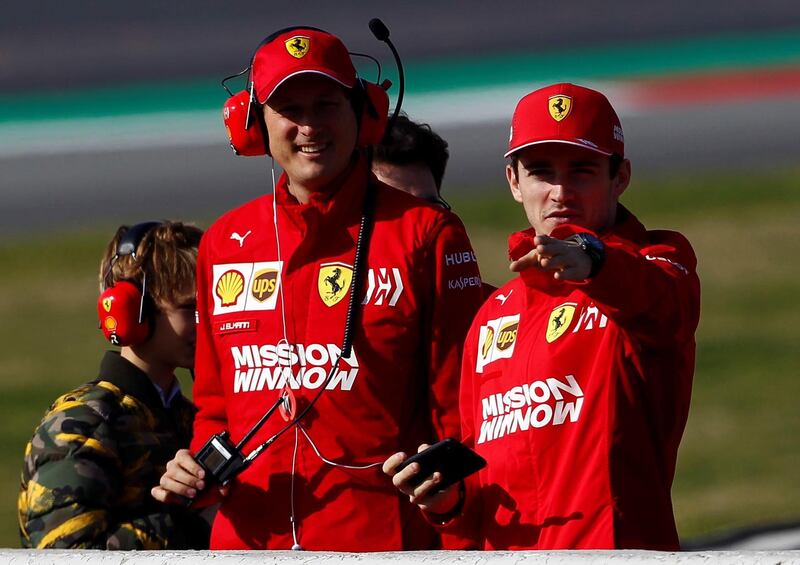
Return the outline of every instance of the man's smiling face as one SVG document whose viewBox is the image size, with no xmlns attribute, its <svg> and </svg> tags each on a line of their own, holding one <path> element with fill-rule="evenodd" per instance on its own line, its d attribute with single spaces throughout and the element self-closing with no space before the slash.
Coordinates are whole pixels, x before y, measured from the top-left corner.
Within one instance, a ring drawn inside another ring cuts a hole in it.
<svg viewBox="0 0 800 565">
<path fill-rule="evenodd" d="M 322 191 L 346 170 L 355 148 L 358 129 L 356 118 L 345 88 L 334 81 L 318 74 L 305 73 L 289 79 L 277 89 L 264 106 L 264 117 L 268 132 L 270 151 L 275 160 L 287 174 L 290 186 L 297 185 L 311 192 Z"/>
</svg>

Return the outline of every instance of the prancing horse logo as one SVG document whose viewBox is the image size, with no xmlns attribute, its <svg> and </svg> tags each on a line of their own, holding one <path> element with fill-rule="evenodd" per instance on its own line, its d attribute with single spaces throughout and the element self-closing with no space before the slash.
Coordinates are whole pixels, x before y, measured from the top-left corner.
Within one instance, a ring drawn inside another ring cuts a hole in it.
<svg viewBox="0 0 800 565">
<path fill-rule="evenodd" d="M 576 303 L 564 303 L 554 308 L 551 313 L 548 322 L 545 336 L 547 343 L 552 343 L 564 334 L 571 324 L 577 305 Z"/>
<path fill-rule="evenodd" d="M 548 103 L 549 113 L 555 121 L 560 122 L 568 116 L 571 110 L 572 104 L 571 97 L 563 95 L 549 96 Z"/>
<path fill-rule="evenodd" d="M 352 266 L 338 262 L 321 264 L 318 279 L 318 289 L 319 295 L 322 300 L 328 307 L 332 307 L 343 299 L 347 295 L 352 279 Z"/>
<path fill-rule="evenodd" d="M 303 36 L 295 36 L 285 41 L 285 46 L 288 53 L 298 59 L 303 57 L 308 53 L 310 45 L 309 37 Z"/>
</svg>

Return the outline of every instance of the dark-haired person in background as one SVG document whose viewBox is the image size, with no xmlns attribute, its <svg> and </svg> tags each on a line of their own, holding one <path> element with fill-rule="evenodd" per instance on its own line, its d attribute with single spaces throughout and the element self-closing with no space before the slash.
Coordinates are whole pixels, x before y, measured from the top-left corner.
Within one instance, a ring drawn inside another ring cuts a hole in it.
<svg viewBox="0 0 800 565">
<path fill-rule="evenodd" d="M 463 441 L 486 459 L 489 465 L 464 484 L 437 491 L 437 473 L 415 488 L 412 479 L 419 469 L 416 463 L 394 473 L 406 454 L 398 453 L 385 462 L 384 469 L 397 486 L 449 534 L 474 540 L 484 549 L 638 548 L 675 551 L 679 547 L 670 494 L 679 443 L 687 420 L 694 368 L 695 332 L 699 318 L 699 288 L 694 251 L 685 237 L 675 231 L 647 230 L 618 200 L 630 183 L 631 165 L 625 157 L 622 126 L 608 100 L 599 92 L 571 84 L 557 84 L 530 93 L 519 102 L 513 116 L 506 172 L 512 196 L 524 209 L 531 228 L 510 236 L 511 269 L 521 274 L 488 298 L 473 322 L 465 344 L 460 392 Z"/>
<path fill-rule="evenodd" d="M 427 124 L 413 121 L 406 114 L 400 114 L 389 134 L 374 149 L 372 169 L 376 177 L 387 185 L 443 207 L 450 212 L 451 208 L 441 195 L 441 188 L 449 156 L 448 143 Z M 488 297 L 496 290 L 495 286 L 483 281 L 482 290 L 484 297 Z M 474 253 L 469 259 L 476 260 Z"/>
<path fill-rule="evenodd" d="M 120 351 L 108 351 L 102 359 L 98 378 L 59 397 L 47 411 L 26 448 L 18 506 L 21 541 L 24 548 L 161 549 L 207 548 L 210 525 L 195 512 L 157 502 L 150 495 L 150 487 L 157 482 L 176 450 L 189 445 L 195 408 L 182 394 L 174 372 L 177 367 L 190 368 L 194 365 L 195 341 L 195 265 L 202 230 L 176 221 L 120 227 L 106 248 L 100 266 L 101 299 L 98 307 L 101 323 L 111 341 L 122 346 Z"/>
<path fill-rule="evenodd" d="M 426 124 L 413 121 L 406 114 L 399 114 L 392 129 L 383 141 L 374 147 L 372 169 L 377 178 L 388 185 L 428 201 L 440 204 L 449 208 L 441 197 L 441 187 L 449 156 L 448 143 Z"/>
</svg>

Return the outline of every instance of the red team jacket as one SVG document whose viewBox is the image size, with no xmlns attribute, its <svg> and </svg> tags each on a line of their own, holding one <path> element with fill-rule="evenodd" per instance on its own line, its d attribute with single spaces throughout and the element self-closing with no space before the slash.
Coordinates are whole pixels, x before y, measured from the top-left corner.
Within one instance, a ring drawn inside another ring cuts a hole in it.
<svg viewBox="0 0 800 565">
<path fill-rule="evenodd" d="M 198 407 L 192 449 L 194 453 L 214 433 L 227 428 L 236 443 L 275 401 L 286 384 L 293 389 L 300 410 L 317 393 L 341 347 L 350 289 L 355 245 L 368 173 L 364 160 L 357 162 L 344 186 L 332 198 L 316 197 L 302 206 L 288 192 L 284 175 L 277 186 L 280 257 L 277 250 L 272 195 L 262 196 L 223 216 L 204 234 L 198 258 L 198 320 L 196 378 L 193 398 Z M 353 349 L 302 424 L 324 458 L 355 466 L 381 461 L 398 450 L 414 450 L 421 442 L 459 433 L 457 393 L 463 338 L 481 301 L 481 281 L 475 257 L 461 222 L 456 216 L 371 179 L 377 193 L 374 228 L 371 238 Z M 337 469 L 323 463 L 301 431 L 292 430 L 282 436 L 235 481 L 214 522 L 210 548 L 289 549 L 293 544 L 291 528 L 292 498 L 300 545 L 307 550 L 367 551 L 436 548 L 439 536 L 377 466 L 368 470 Z M 250 443 L 248 451 L 287 424 L 276 414 Z M 294 478 L 291 470 L 297 440 Z M 287 343 L 283 339 L 284 307 Z"/>
<path fill-rule="evenodd" d="M 606 263 L 597 276 L 585 283 L 554 282 L 550 274 L 530 269 L 498 290 L 480 310 L 466 339 L 460 397 L 463 439 L 489 462 L 468 489 L 463 515 L 445 527 L 443 531 L 478 540 L 483 549 L 636 548 L 671 550 L 679 548 L 670 495 L 678 447 L 688 413 L 695 354 L 694 333 L 699 319 L 699 281 L 695 272 L 696 260 L 689 242 L 677 232 L 648 231 L 621 206 L 617 224 L 601 237 L 606 246 Z M 534 246 L 532 229 L 511 237 L 511 258 L 519 258 Z"/>
</svg>

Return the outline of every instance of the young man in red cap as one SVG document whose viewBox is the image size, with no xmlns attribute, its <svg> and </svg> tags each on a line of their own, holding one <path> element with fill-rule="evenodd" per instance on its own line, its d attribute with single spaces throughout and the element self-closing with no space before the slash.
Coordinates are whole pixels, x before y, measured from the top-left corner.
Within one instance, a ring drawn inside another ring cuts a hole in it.
<svg viewBox="0 0 800 565">
<path fill-rule="evenodd" d="M 235 444 L 288 389 L 297 403 L 288 418 L 272 417 L 244 448 L 245 454 L 286 427 L 286 432 L 230 484 L 213 525 L 211 549 L 298 549 L 346 551 L 375 551 L 438 548 L 438 535 L 380 473 L 380 463 L 391 453 L 432 439 L 459 434 L 457 387 L 463 339 L 481 300 L 481 279 L 466 232 L 456 215 L 378 182 L 370 172 L 366 148 L 362 146 L 357 76 L 346 49 L 338 38 L 312 28 L 298 28 L 280 32 L 257 48 L 252 67 L 253 89 L 263 116 L 271 157 L 284 171 L 272 193 L 227 213 L 210 228 L 203 239 L 198 260 L 198 316 L 196 378 L 193 398 L 198 408 L 192 445 L 194 455 L 212 435 L 228 429 Z M 187 451 L 183 451 L 171 462 L 153 496 L 166 501 L 178 494 L 192 498 L 212 483 Z M 352 350 L 341 356 L 350 295 L 356 293 Z M 362 284 L 355 290 L 356 243 L 361 236 L 369 237 L 361 265 Z M 359 223 L 365 208 L 372 208 L 371 235 L 361 233 Z M 289 420 L 309 411 L 293 427 Z"/>
<path fill-rule="evenodd" d="M 648 231 L 618 200 L 630 182 L 631 164 L 624 157 L 623 131 L 615 111 L 602 93 L 571 84 L 557 84 L 535 91 L 520 100 L 513 117 L 506 174 L 513 198 L 522 204 L 532 228 L 510 236 L 511 268 L 521 275 L 497 291 L 476 316 L 466 340 L 460 394 L 463 440 L 486 459 L 489 465 L 463 485 L 437 491 L 437 473 L 416 488 L 410 486 L 418 468 L 414 464 L 395 474 L 395 466 L 406 457 L 398 453 L 383 465 L 395 484 L 449 533 L 475 540 L 485 549 L 639 548 L 675 551 L 679 547 L 670 494 L 678 446 L 687 418 L 694 365 L 694 334 L 699 318 L 699 284 L 693 250 L 684 236 L 672 231 Z"/>
</svg>

